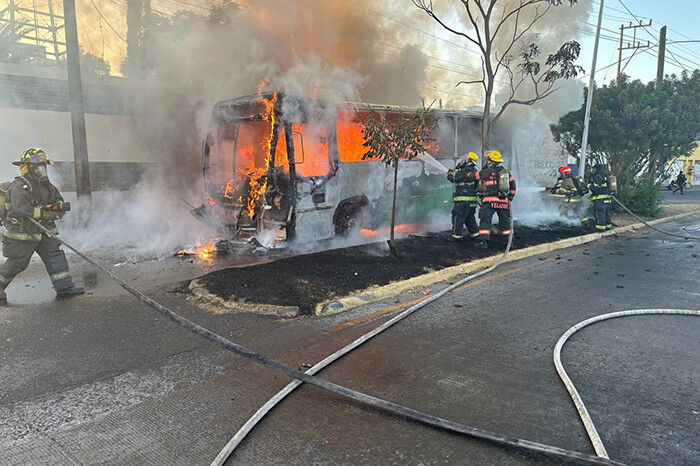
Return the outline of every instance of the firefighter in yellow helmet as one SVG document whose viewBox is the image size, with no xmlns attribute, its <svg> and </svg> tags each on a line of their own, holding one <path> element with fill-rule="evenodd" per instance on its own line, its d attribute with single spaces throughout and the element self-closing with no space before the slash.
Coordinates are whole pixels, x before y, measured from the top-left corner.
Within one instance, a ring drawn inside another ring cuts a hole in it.
<svg viewBox="0 0 700 466">
<path fill-rule="evenodd" d="M 58 190 L 48 179 L 47 166 L 52 163 L 46 152 L 38 148 L 32 148 L 22 153 L 19 161 L 12 163 L 19 166 L 20 174 L 8 187 L 5 199 L 5 212 L 3 238 L 3 255 L 8 259 L 0 267 L 0 302 L 7 300 L 5 290 L 15 276 L 26 269 L 34 252 L 38 254 L 44 263 L 57 294 L 66 296 L 84 293 L 84 288 L 74 285 L 70 275 L 67 260 L 58 240 L 45 234 L 28 219 L 33 218 L 54 234 L 59 234 L 54 222 L 70 209 L 70 205 L 64 202 Z"/>
<path fill-rule="evenodd" d="M 498 214 L 500 235 L 507 236 L 511 234 L 510 225 L 511 217 L 510 204 L 516 193 L 516 184 L 512 175 L 501 165 L 503 161 L 501 153 L 497 151 L 491 151 L 487 156 L 488 163 L 487 167 L 476 173 L 476 179 L 484 183 L 484 190 L 481 207 L 479 211 L 480 224 L 479 229 L 479 240 L 475 246 L 486 249 L 490 238 L 493 214 Z M 507 187 L 499 186 L 499 180 L 502 175 L 508 176 Z"/>
<path fill-rule="evenodd" d="M 452 223 L 452 237 L 456 242 L 465 239 L 464 228 L 466 226 L 470 237 L 474 239 L 479 236 L 478 228 L 475 216 L 478 205 L 477 190 L 477 181 L 474 176 L 477 171 L 476 164 L 478 160 L 478 156 L 473 152 L 468 152 L 457 164 L 454 170 L 448 170 L 447 178 L 450 182 L 455 184 L 455 188 L 453 196 Z"/>
</svg>

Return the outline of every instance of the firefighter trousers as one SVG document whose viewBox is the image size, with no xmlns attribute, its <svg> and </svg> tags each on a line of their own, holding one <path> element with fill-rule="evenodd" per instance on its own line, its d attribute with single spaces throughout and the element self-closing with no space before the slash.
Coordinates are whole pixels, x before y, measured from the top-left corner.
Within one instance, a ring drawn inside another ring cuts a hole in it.
<svg viewBox="0 0 700 466">
<path fill-rule="evenodd" d="M 582 202 L 581 198 L 565 198 L 560 206 L 559 213 L 560 216 L 567 219 L 572 218 L 580 218 L 582 209 Z"/>
<path fill-rule="evenodd" d="M 61 291 L 72 287 L 73 283 L 70 275 L 67 261 L 64 253 L 60 248 L 60 242 L 55 238 L 42 235 L 42 240 L 38 242 L 21 241 L 3 237 L 3 255 L 8 259 L 0 267 L 0 290 L 4 290 L 16 276 L 27 268 L 35 251 L 40 257 L 44 264 L 56 291 Z"/>
<path fill-rule="evenodd" d="M 490 203 L 484 203 L 480 209 L 479 214 L 480 221 L 479 230 L 479 241 L 487 241 L 490 237 L 492 225 L 492 219 L 494 214 L 498 215 L 500 235 L 507 236 L 510 234 L 510 218 L 511 214 L 508 208 L 495 207 Z"/>
<path fill-rule="evenodd" d="M 608 230 L 612 228 L 611 216 L 610 215 L 610 210 L 612 203 L 612 198 L 605 198 L 603 199 L 598 199 L 594 201 L 594 213 L 596 222 L 595 226 L 597 230 Z"/>
<path fill-rule="evenodd" d="M 473 238 L 477 237 L 479 229 L 476 220 L 476 204 L 465 201 L 456 201 L 453 206 L 452 213 L 452 237 L 456 239 L 460 239 L 464 238 L 464 227 L 466 227 L 470 237 Z"/>
</svg>

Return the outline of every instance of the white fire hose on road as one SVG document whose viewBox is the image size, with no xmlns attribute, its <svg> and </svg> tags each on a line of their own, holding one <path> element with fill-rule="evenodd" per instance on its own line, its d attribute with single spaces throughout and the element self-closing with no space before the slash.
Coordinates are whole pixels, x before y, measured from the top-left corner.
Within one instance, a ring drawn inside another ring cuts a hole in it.
<svg viewBox="0 0 700 466">
<path fill-rule="evenodd" d="M 513 219 L 511 214 L 511 231 L 505 251 L 494 265 L 478 273 L 469 276 L 418 303 L 317 364 L 305 373 L 263 356 L 202 327 L 163 306 L 129 285 L 102 266 L 66 242 L 58 238 L 61 243 L 91 264 L 103 271 L 123 288 L 150 307 L 187 330 L 198 335 L 256 363 L 294 379 L 291 383 L 265 404 L 239 431 L 219 454 L 212 464 L 217 465 L 223 464 L 234 449 L 265 414 L 288 394 L 303 382 L 308 383 L 380 410 L 438 428 L 485 440 L 498 445 L 537 452 L 561 458 L 577 459 L 590 464 L 621 465 L 621 463 L 608 459 L 600 441 L 603 455 L 595 456 L 522 439 L 504 436 L 496 433 L 468 426 L 433 416 L 335 384 L 313 376 L 315 373 L 417 310 L 436 300 L 465 283 L 492 271 L 504 262 L 512 245 L 513 235 Z M 602 319 L 617 317 L 606 314 L 583 322 L 570 330 L 557 345 L 559 351 L 568 337 L 580 328 Z M 51 237 L 55 236 L 32 218 L 26 218 Z M 700 315 L 700 311 L 681 311 L 690 315 Z M 555 364 L 558 356 L 555 350 Z M 585 413 L 585 406 L 581 403 L 582 408 Z"/>
<path fill-rule="evenodd" d="M 645 311 L 625 311 L 603 315 L 589 319 L 573 327 L 560 339 L 555 348 L 554 361 L 556 369 L 570 394 L 593 445 L 597 455 L 603 458 L 608 458 L 606 451 L 582 400 L 565 371 L 561 362 L 561 349 L 568 338 L 582 328 L 596 322 L 622 316 L 657 313 L 672 314 L 699 315 L 700 311 L 668 310 L 649 310 Z M 506 249 L 500 259 L 492 266 L 476 274 L 467 277 L 409 308 L 383 324 L 352 342 L 348 345 L 327 357 L 305 372 L 311 375 L 316 373 L 343 356 L 411 314 L 467 282 L 491 272 L 504 262 L 512 245 L 513 218 L 511 214 L 511 231 Z M 297 379 L 291 382 L 262 406 L 258 410 L 238 431 L 223 448 L 212 462 L 211 466 L 222 466 L 237 447 L 264 416 L 300 385 L 301 381 Z M 700 239 L 685 235 L 679 235 L 661 230 L 648 223 L 633 213 L 613 197 L 615 201 L 636 218 L 651 228 L 662 233 L 687 239 Z"/>
<path fill-rule="evenodd" d="M 571 336 L 578 331 L 592 324 L 606 320 L 623 317 L 657 314 L 666 315 L 677 315 L 700 316 L 700 311 L 696 310 L 672 309 L 643 309 L 641 310 L 631 310 L 608 313 L 587 319 L 575 325 L 565 332 L 555 345 L 553 357 L 555 367 L 560 377 L 571 397 L 582 421 L 597 455 L 604 458 L 609 458 L 602 441 L 594 425 L 590 415 L 582 399 L 565 370 L 561 361 L 561 351 L 564 345 Z"/>
<path fill-rule="evenodd" d="M 307 374 L 312 375 L 316 373 L 369 340 L 420 309 L 433 302 L 466 283 L 491 272 L 501 265 L 505 261 L 512 246 L 513 236 L 513 219 L 511 214 L 510 233 L 505 251 L 495 264 L 488 268 L 464 278 L 410 307 L 378 327 L 360 337 L 351 343 L 327 357 L 306 371 Z M 224 447 L 212 462 L 211 466 L 222 466 L 235 449 L 266 414 L 302 383 L 300 380 L 293 380 L 263 405 L 258 410 L 238 431 Z"/>
<path fill-rule="evenodd" d="M 597 464 L 615 466 L 621 466 L 622 463 L 580 452 L 568 450 L 553 446 L 514 437 L 507 436 L 440 418 L 379 398 L 359 392 L 300 371 L 249 349 L 200 326 L 167 308 L 126 283 L 107 269 L 65 241 L 57 237 L 31 217 L 24 217 L 49 237 L 54 237 L 84 260 L 103 271 L 113 280 L 143 303 L 165 317 L 192 333 L 197 335 L 255 363 L 293 379 L 307 383 L 352 400 L 375 409 L 443 430 L 457 433 L 489 442 L 503 447 L 529 451 L 561 458 L 576 459 L 589 464 Z M 496 264 L 480 274 L 486 273 L 502 263 L 506 254 Z M 508 240 L 507 252 L 512 244 L 512 216 L 511 218 L 511 233 Z M 424 305 L 438 298 L 434 296 L 424 301 Z"/>
</svg>

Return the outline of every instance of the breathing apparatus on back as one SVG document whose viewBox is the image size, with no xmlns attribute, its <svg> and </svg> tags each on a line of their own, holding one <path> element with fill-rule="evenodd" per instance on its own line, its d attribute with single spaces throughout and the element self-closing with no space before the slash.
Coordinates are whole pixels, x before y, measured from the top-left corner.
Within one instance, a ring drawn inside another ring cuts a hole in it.
<svg viewBox="0 0 700 466">
<path fill-rule="evenodd" d="M 510 192 L 510 179 L 511 173 L 505 168 L 500 165 L 503 161 L 502 154 L 498 151 L 491 151 L 487 157 L 491 164 L 499 169 L 498 186 L 498 190 L 500 194 L 507 196 Z"/>
</svg>

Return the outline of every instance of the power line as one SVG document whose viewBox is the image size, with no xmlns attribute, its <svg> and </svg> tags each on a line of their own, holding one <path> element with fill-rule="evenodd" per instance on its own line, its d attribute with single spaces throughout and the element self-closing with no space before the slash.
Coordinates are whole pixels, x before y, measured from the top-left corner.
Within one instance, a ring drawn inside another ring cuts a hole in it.
<svg viewBox="0 0 700 466">
<path fill-rule="evenodd" d="M 631 15 L 635 18 L 635 20 L 639 21 L 636 15 L 626 6 L 622 0 L 617 0 L 625 9 Z M 688 71 L 684 64 L 681 63 L 669 49 L 669 53 L 684 70 Z M 700 66 L 700 64 L 694 62 L 684 57 L 681 58 L 687 62 L 689 62 L 695 65 Z M 656 40 L 655 36 L 645 28 L 643 28 L 647 34 L 649 34 L 652 38 Z"/>
<path fill-rule="evenodd" d="M 111 24 L 104 16 L 93 0 L 89 0 L 100 16 L 110 28 L 114 33 L 117 37 L 118 37 L 125 43 L 127 42 L 126 41 L 116 30 Z"/>
<path fill-rule="evenodd" d="M 361 4 L 360 7 L 376 15 L 384 18 L 391 21 L 402 25 L 408 28 L 424 34 L 434 38 L 441 41 L 475 54 L 481 56 L 481 53 L 473 50 L 463 45 L 453 42 L 431 33 L 420 29 L 416 27 L 406 23 L 400 21 L 387 15 L 381 13 L 371 9 Z"/>
</svg>

